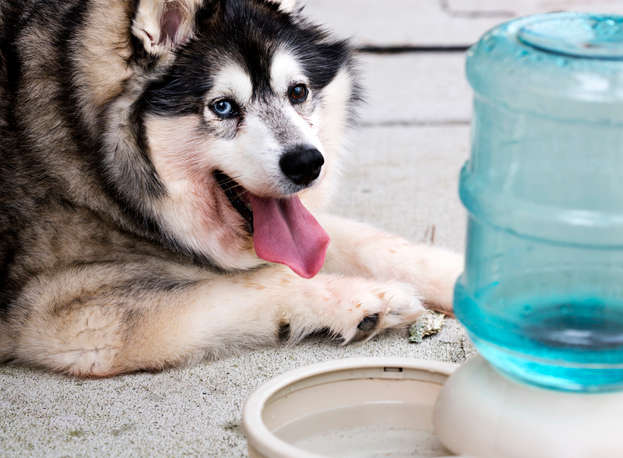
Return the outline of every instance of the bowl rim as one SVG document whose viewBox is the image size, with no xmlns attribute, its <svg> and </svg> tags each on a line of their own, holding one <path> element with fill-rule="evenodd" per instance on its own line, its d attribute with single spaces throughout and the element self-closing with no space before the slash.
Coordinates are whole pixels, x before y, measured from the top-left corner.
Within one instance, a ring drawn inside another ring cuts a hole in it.
<svg viewBox="0 0 623 458">
<path fill-rule="evenodd" d="M 408 358 L 352 358 L 328 361 L 303 367 L 287 372 L 268 381 L 258 388 L 247 400 L 243 409 L 242 424 L 249 447 L 253 447 L 263 455 L 272 458 L 290 458 L 294 456 L 302 458 L 318 458 L 318 455 L 306 452 L 280 439 L 270 431 L 263 421 L 262 414 L 267 402 L 271 397 L 291 384 L 319 375 L 348 370 L 371 369 L 382 367 L 399 368 L 429 372 L 449 376 L 458 368 L 459 364 Z"/>
</svg>

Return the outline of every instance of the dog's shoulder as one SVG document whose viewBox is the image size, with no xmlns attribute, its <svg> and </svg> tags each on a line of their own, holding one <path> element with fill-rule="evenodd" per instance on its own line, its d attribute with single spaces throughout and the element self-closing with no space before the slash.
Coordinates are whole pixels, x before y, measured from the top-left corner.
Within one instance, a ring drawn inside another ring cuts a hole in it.
<svg viewBox="0 0 623 458">
<path fill-rule="evenodd" d="M 62 128 L 52 129 L 63 119 L 58 115 L 67 99 L 57 89 L 60 79 L 57 71 L 61 66 L 63 35 L 68 26 L 62 22 L 70 10 L 83 0 L 55 0 L 0 0 L 0 317 L 7 310 L 12 299 L 26 279 L 51 263 L 45 260 L 54 253 L 58 255 L 70 255 L 67 249 L 54 251 L 55 234 L 66 234 L 68 239 L 83 240 L 87 237 L 95 238 L 94 232 L 75 224 L 78 219 L 76 209 L 64 199 L 63 192 L 68 186 L 55 177 L 54 169 L 75 167 L 70 158 L 60 153 L 71 150 L 73 139 Z M 70 184 L 84 194 L 89 191 L 78 180 Z M 90 217 L 81 214 L 88 226 Z M 76 247 L 76 243 L 66 243 L 65 247 Z M 90 7 L 90 0 L 84 0 L 84 5 Z M 48 76 L 37 72 L 49 72 Z M 40 146 L 48 145 L 47 151 Z"/>
</svg>

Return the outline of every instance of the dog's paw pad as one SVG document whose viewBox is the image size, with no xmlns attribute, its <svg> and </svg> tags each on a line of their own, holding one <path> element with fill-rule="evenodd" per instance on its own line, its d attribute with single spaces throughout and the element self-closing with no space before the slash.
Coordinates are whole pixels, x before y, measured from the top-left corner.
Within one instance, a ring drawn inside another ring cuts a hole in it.
<svg viewBox="0 0 623 458">
<path fill-rule="evenodd" d="M 366 317 L 361 321 L 357 327 L 358 330 L 364 332 L 370 332 L 374 330 L 378 326 L 379 320 L 379 313 L 372 315 Z"/>
</svg>

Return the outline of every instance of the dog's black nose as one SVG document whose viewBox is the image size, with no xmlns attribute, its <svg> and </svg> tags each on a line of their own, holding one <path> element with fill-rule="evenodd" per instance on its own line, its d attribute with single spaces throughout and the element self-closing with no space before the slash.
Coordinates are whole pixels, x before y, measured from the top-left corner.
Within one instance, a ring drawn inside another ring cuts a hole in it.
<svg viewBox="0 0 623 458">
<path fill-rule="evenodd" d="M 297 146 L 297 147 L 283 155 L 280 161 L 280 166 L 284 174 L 297 185 L 308 185 L 318 177 L 325 162 L 321 153 L 316 149 L 310 146 Z"/>
</svg>

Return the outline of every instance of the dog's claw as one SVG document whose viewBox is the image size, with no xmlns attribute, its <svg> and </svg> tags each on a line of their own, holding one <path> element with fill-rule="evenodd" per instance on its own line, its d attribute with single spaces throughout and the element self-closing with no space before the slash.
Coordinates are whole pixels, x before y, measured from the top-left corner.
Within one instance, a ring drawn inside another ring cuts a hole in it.
<svg viewBox="0 0 623 458">
<path fill-rule="evenodd" d="M 360 331 L 365 332 L 370 332 L 376 328 L 379 322 L 379 313 L 372 315 L 366 317 L 359 323 L 358 328 Z"/>
</svg>

